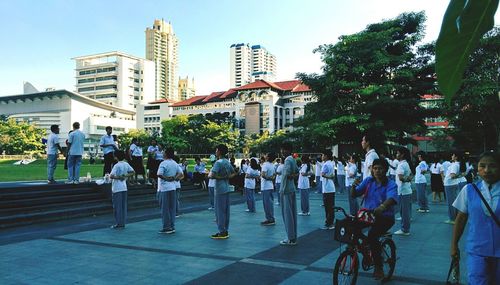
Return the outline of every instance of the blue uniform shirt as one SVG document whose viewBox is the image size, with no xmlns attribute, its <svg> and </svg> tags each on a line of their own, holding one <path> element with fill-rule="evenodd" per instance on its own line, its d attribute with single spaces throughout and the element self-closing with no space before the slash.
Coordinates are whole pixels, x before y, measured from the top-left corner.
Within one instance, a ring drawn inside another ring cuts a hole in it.
<svg viewBox="0 0 500 285">
<path fill-rule="evenodd" d="M 371 210 L 373 210 L 379 206 L 385 201 L 391 197 L 396 203 L 399 203 L 399 200 L 397 192 L 397 186 L 394 181 L 388 180 L 386 185 L 379 184 L 378 185 L 374 177 L 369 177 L 364 179 L 361 184 L 357 186 L 355 190 L 358 196 L 363 193 L 367 190 L 366 195 L 364 201 L 364 208 Z M 394 217 L 394 205 L 386 209 L 383 213 L 384 216 Z"/>
</svg>

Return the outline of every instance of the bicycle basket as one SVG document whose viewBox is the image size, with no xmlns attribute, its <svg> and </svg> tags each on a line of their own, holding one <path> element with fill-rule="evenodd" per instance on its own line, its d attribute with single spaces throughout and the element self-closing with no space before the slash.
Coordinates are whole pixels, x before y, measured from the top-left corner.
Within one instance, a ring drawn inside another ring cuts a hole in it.
<svg viewBox="0 0 500 285">
<path fill-rule="evenodd" d="M 355 223 L 352 219 L 353 218 L 347 218 L 341 220 L 337 219 L 335 223 L 335 226 L 334 239 L 342 243 L 353 244 L 355 241 L 355 234 L 357 229 Z"/>
<path fill-rule="evenodd" d="M 375 221 L 375 217 L 373 213 L 369 210 L 365 208 L 363 208 L 359 210 L 356 216 L 358 221 L 367 225 L 372 225 Z"/>
</svg>

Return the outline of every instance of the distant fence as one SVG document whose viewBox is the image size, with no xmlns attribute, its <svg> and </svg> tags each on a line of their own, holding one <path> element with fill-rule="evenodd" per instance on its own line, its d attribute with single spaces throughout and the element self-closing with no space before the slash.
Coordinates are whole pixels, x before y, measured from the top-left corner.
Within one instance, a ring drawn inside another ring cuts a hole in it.
<svg viewBox="0 0 500 285">
<path fill-rule="evenodd" d="M 33 159 L 39 159 L 46 158 L 46 155 L 32 155 L 28 154 L 24 155 L 4 155 L 0 154 L 0 160 L 14 160 Z"/>
</svg>

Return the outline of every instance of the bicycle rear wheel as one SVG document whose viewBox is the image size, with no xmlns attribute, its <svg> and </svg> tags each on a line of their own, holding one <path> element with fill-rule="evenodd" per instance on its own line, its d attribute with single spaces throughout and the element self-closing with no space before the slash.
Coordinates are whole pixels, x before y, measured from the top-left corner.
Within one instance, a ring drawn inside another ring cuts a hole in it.
<svg viewBox="0 0 500 285">
<path fill-rule="evenodd" d="M 359 267 L 358 256 L 356 252 L 348 250 L 342 252 L 336 261 L 333 273 L 333 285 L 355 285 L 357 280 Z"/>
<path fill-rule="evenodd" d="M 385 278 L 384 276 L 384 281 L 390 280 L 394 272 L 396 263 L 396 247 L 394 243 L 391 239 L 386 239 L 382 241 L 381 245 L 382 249 L 381 253 L 382 257 L 383 267 Z"/>
</svg>

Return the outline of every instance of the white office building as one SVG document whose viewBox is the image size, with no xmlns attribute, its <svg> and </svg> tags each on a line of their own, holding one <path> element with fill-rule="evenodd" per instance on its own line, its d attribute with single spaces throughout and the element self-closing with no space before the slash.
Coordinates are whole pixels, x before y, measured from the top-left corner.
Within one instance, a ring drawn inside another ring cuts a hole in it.
<svg viewBox="0 0 500 285">
<path fill-rule="evenodd" d="M 255 45 L 251 46 L 248 44 L 240 43 L 238 44 L 234 44 L 230 46 L 230 87 L 233 88 L 239 87 L 256 81 L 257 80 L 264 80 L 272 82 L 276 80 L 276 73 L 277 65 L 275 56 L 269 52 L 261 45 Z"/>
<path fill-rule="evenodd" d="M 137 105 L 137 129 L 143 129 L 151 133 L 161 133 L 161 121 L 166 120 L 172 118 L 172 108 L 171 106 L 174 102 L 167 99 L 162 99 L 143 105 Z"/>
<path fill-rule="evenodd" d="M 155 100 L 155 73 L 155 67 L 154 62 L 120 52 L 119 51 L 110 52 L 73 58 L 76 64 L 76 92 L 82 95 L 95 100 L 124 109 L 135 110 L 136 104 L 144 104 Z"/>
<path fill-rule="evenodd" d="M 85 145 L 85 150 L 94 153 L 101 151 L 98 145 L 100 137 L 106 133 L 105 129 L 107 125 L 113 127 L 113 133 L 118 135 L 122 133 L 136 128 L 135 112 L 133 111 L 113 106 L 67 90 L 56 90 L 50 91 L 8 96 L 0 96 L 0 113 L 17 120 L 31 123 L 50 132 L 50 126 L 56 124 L 60 126 L 60 144 L 65 147 L 65 142 L 74 122 L 79 122 L 81 131 L 85 133 L 87 138 Z"/>
</svg>

